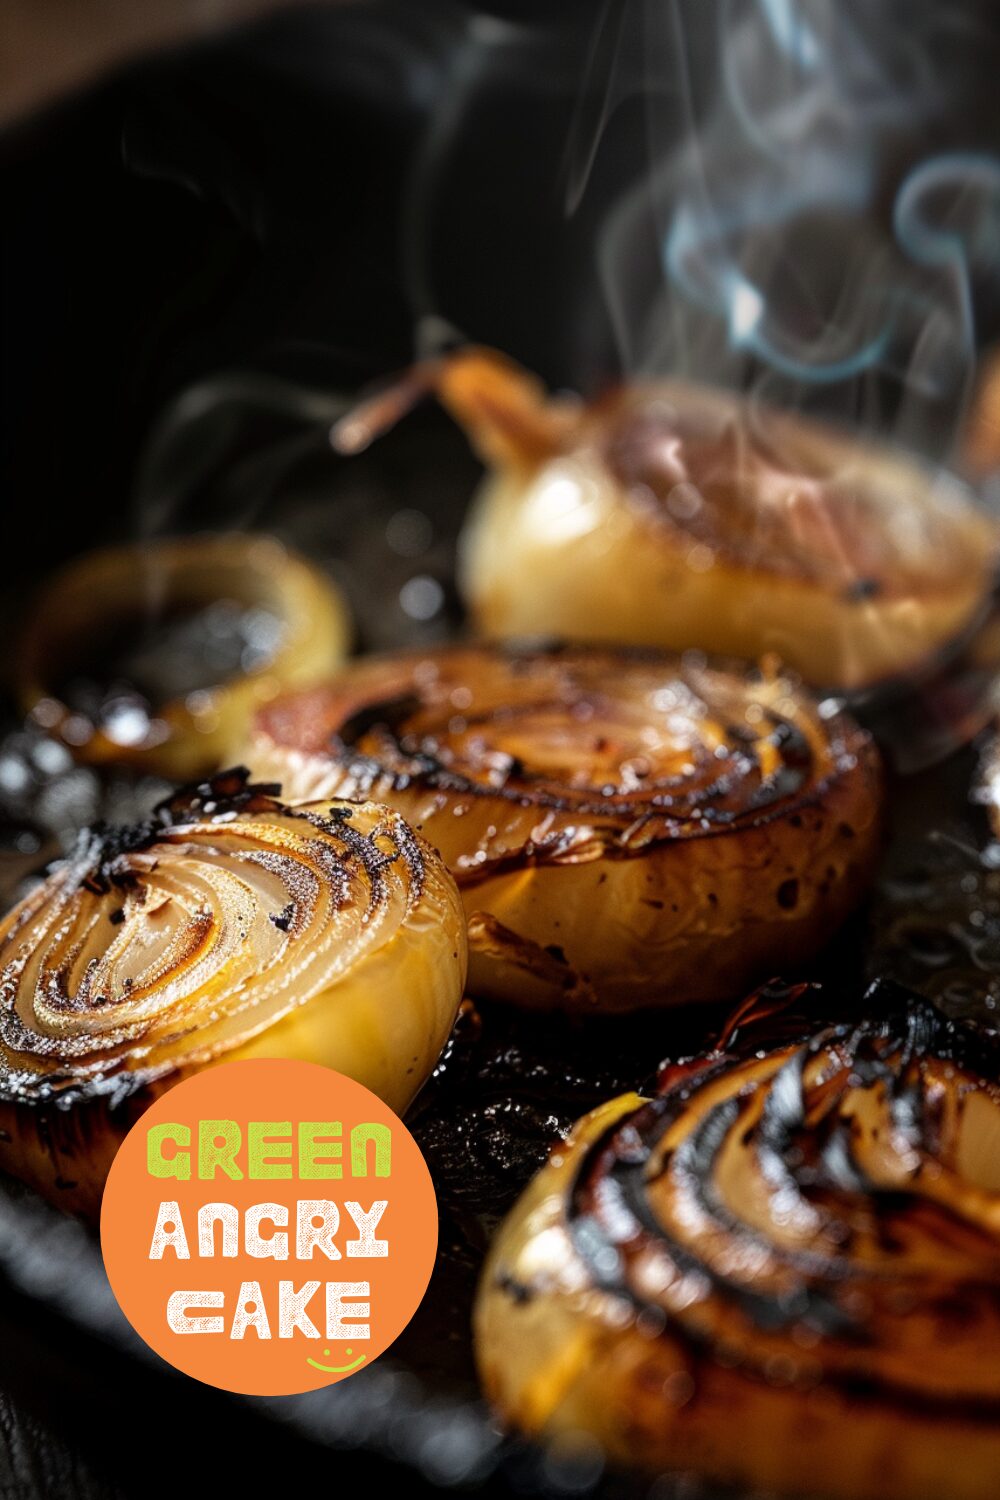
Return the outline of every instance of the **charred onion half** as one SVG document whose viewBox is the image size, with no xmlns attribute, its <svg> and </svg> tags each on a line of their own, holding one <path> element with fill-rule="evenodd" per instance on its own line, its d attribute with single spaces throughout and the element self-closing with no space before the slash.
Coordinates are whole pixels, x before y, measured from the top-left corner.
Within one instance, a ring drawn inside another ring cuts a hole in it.
<svg viewBox="0 0 1000 1500">
<path fill-rule="evenodd" d="M 347 608 L 331 581 L 272 536 L 224 533 L 161 540 L 91 552 L 56 575 L 40 595 L 18 650 L 17 679 L 22 704 L 41 727 L 64 742 L 77 760 L 90 764 L 125 764 L 178 781 L 205 774 L 227 763 L 243 744 L 253 710 L 282 691 L 319 681 L 341 664 L 351 635 Z M 163 658 L 172 657 L 167 674 L 204 672 L 204 652 L 190 638 L 154 651 L 142 645 L 145 631 L 182 626 L 218 604 L 267 619 L 275 638 L 267 651 L 255 652 L 252 666 L 238 664 L 224 680 L 200 681 L 191 691 L 137 692 L 127 676 L 116 684 L 115 660 L 130 652 L 154 659 L 146 665 L 152 676 L 163 675 Z M 67 698 L 67 684 L 92 673 L 102 686 L 99 701 L 86 707 Z"/>
<path fill-rule="evenodd" d="M 440 851 L 459 884 L 469 918 L 471 992 L 523 1005 L 612 1011 L 730 997 L 751 981 L 814 952 L 863 894 L 877 843 L 880 782 L 876 753 L 868 736 L 845 714 L 825 713 L 787 677 L 741 666 L 641 651 L 473 646 L 361 661 L 325 688 L 279 700 L 260 713 L 249 755 L 256 774 L 280 780 L 291 798 L 370 797 L 394 807 Z"/>
<path fill-rule="evenodd" d="M 694 1065 L 667 1070 L 655 1098 L 621 1097 L 585 1117 L 532 1183 L 501 1229 L 484 1271 L 476 1315 L 477 1356 L 487 1393 L 511 1425 L 551 1439 L 589 1433 L 618 1461 L 659 1470 L 680 1470 L 762 1491 L 853 1500 L 992 1500 L 1000 1458 L 1000 1056 L 996 1033 L 945 1020 L 922 998 L 877 987 L 868 999 L 872 1020 L 820 1026 L 763 1046 L 755 1031 Z"/>
<path fill-rule="evenodd" d="M 490 637 L 538 634 L 754 657 L 773 651 L 808 681 L 828 688 L 856 691 L 920 669 L 974 625 L 987 603 L 998 561 L 998 532 L 961 483 L 914 460 L 792 415 L 744 402 L 721 391 L 669 380 L 623 387 L 590 405 L 549 398 L 537 382 L 499 355 L 473 348 L 417 370 L 395 389 L 373 399 L 335 429 L 334 440 L 345 451 L 359 448 L 424 390 L 434 389 L 467 430 L 490 469 L 463 538 L 462 584 L 477 626 Z"/>
<path fill-rule="evenodd" d="M 163 804 L 148 824 L 86 833 L 77 850 L 8 915 L 0 928 L 0 1166 L 70 1211 L 96 1215 L 107 1170 L 125 1132 L 151 1100 L 192 1071 L 218 1061 L 253 1057 L 296 1057 L 330 1066 L 367 1085 L 397 1111 L 405 1107 L 434 1066 L 457 1012 L 465 975 L 465 932 L 459 896 L 440 860 L 392 810 L 370 804 L 325 803 L 291 810 L 237 770 Z"/>
</svg>

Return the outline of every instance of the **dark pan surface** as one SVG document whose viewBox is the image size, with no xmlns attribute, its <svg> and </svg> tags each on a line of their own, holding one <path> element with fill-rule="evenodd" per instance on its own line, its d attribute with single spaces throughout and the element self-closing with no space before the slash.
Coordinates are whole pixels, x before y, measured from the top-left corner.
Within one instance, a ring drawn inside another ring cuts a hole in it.
<svg viewBox="0 0 1000 1500">
<path fill-rule="evenodd" d="M 364 1483 L 404 1476 L 410 1491 L 431 1487 L 557 1495 L 650 1493 L 648 1480 L 605 1474 L 598 1454 L 545 1455 L 501 1437 L 479 1400 L 471 1348 L 470 1309 L 483 1253 L 498 1221 L 574 1119 L 608 1096 L 648 1085 L 660 1060 L 696 1051 L 714 1036 L 722 1014 L 669 1012 L 635 1021 L 577 1023 L 468 1006 L 434 1077 L 414 1106 L 409 1121 L 434 1173 L 440 1208 L 440 1255 L 425 1302 L 404 1334 L 374 1368 L 327 1390 L 275 1402 L 229 1397 L 176 1376 L 133 1335 L 110 1294 L 95 1238 L 12 1183 L 0 1192 L 0 1325 L 16 1395 L 59 1411 L 73 1436 L 113 1448 L 117 1479 L 141 1475 L 146 1495 L 176 1482 L 169 1465 L 147 1461 L 165 1431 L 213 1433 L 228 1453 L 250 1454 L 257 1493 L 295 1468 L 296 1483 L 325 1482 L 363 1460 Z M 363 643 L 381 647 L 453 634 L 458 617 L 451 577 L 457 517 L 476 471 L 445 423 L 418 419 L 353 467 L 337 467 L 326 452 L 322 432 L 306 430 L 285 470 L 274 464 L 265 491 L 237 515 L 231 490 L 198 476 L 221 520 L 278 529 L 330 566 L 358 603 Z M 855 994 L 866 978 L 884 973 L 924 989 L 949 1009 L 991 1015 L 1000 991 L 1000 872 L 993 869 L 985 818 L 968 803 L 976 756 L 969 747 L 928 772 L 898 780 L 892 795 L 892 832 L 875 898 L 805 976 Z M 37 746 L 14 728 L 0 747 L 1 876 L 6 898 L 76 824 L 96 816 L 129 818 L 161 789 L 151 783 L 97 782 L 88 774 L 38 758 Z M 415 574 L 439 581 L 442 605 L 430 620 L 415 621 L 400 607 L 400 589 Z M 416 527 L 417 554 L 387 547 L 388 522 L 404 508 L 432 518 L 431 529 Z M 28 782 L 18 792 L 4 793 L 5 756 L 28 767 Z M 706 1492 L 661 1479 L 652 1493 L 667 1500 Z M 149 1437 L 153 1412 L 160 1439 Z"/>
</svg>

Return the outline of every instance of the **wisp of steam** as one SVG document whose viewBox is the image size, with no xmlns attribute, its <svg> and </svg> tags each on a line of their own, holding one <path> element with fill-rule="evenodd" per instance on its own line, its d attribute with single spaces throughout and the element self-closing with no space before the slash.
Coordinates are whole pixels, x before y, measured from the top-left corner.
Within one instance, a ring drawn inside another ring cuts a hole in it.
<svg viewBox="0 0 1000 1500">
<path fill-rule="evenodd" d="M 983 151 L 940 147 L 941 122 L 961 114 L 963 76 L 942 61 L 975 50 L 981 7 L 966 0 L 943 7 L 867 0 L 722 0 L 708 8 L 698 0 L 610 0 L 595 40 L 590 77 L 571 146 L 567 210 L 580 204 L 608 117 L 630 91 L 642 91 L 647 119 L 647 170 L 612 213 L 600 247 L 602 275 L 626 373 L 677 373 L 745 389 L 773 401 L 815 406 L 945 458 L 964 414 L 975 367 L 977 299 L 996 297 L 1000 219 L 1000 160 Z M 651 235 L 656 243 L 656 279 L 642 284 L 643 242 Z M 708 14 L 716 31 L 708 48 L 703 42 Z"/>
<path fill-rule="evenodd" d="M 597 261 L 622 373 L 629 379 L 668 374 L 730 387 L 749 395 L 752 418 L 765 423 L 770 407 L 810 410 L 921 452 L 934 464 L 948 465 L 964 421 L 975 373 L 983 306 L 999 310 L 1000 162 L 977 139 L 962 140 L 964 71 L 993 48 L 983 0 L 954 0 L 947 6 L 892 0 L 605 0 L 573 109 L 568 108 L 565 181 L 552 183 L 568 214 L 599 225 L 582 250 Z M 154 536 L 189 522 L 210 474 L 228 524 L 270 526 L 290 473 L 320 455 L 342 397 L 242 373 L 206 382 L 179 399 L 156 434 L 137 488 L 140 532 Z M 434 182 L 447 166 L 464 99 L 497 69 L 529 65 L 537 32 L 528 23 L 469 26 L 414 158 L 403 208 L 402 273 L 412 308 L 415 353 L 436 353 L 460 337 L 441 306 L 431 260 Z M 374 505 L 359 493 L 356 543 L 347 544 L 344 493 L 339 477 L 310 509 L 304 546 L 329 561 L 347 587 L 358 566 L 366 581 L 386 548 L 373 543 Z M 399 631 L 409 636 L 424 621 L 443 631 L 449 569 L 428 554 L 405 564 L 394 583 Z M 620 109 L 641 105 L 645 134 L 627 134 L 629 157 L 620 188 L 595 169 Z M 395 490 L 377 524 L 387 534 L 399 506 L 429 533 L 442 525 L 440 481 L 425 508 L 419 495 Z M 241 431 L 264 432 L 269 418 L 285 423 L 280 433 L 232 463 Z M 380 590 L 365 583 L 355 604 L 361 613 Z M 496 275 L 486 256 L 469 277 Z M 281 526 L 285 525 L 296 506 L 281 499 Z M 532 298 L 533 288 L 514 285 L 508 295 Z"/>
</svg>

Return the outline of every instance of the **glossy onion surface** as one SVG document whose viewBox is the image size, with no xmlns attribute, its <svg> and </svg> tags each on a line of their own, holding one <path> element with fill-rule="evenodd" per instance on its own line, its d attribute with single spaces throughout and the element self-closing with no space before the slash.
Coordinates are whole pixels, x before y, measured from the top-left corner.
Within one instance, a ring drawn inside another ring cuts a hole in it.
<svg viewBox="0 0 1000 1500">
<path fill-rule="evenodd" d="M 867 999 L 872 1020 L 818 1026 L 762 1043 L 753 1026 L 700 1063 L 666 1070 L 656 1098 L 621 1097 L 584 1118 L 539 1174 L 503 1226 L 484 1270 L 476 1316 L 478 1358 L 487 1394 L 513 1426 L 549 1437 L 588 1433 L 622 1463 L 686 1471 L 770 1492 L 897 1500 L 983 1500 L 994 1495 L 1000 1452 L 1000 1054 L 996 1033 L 944 1019 L 922 998 L 877 985 Z"/>
<path fill-rule="evenodd" d="M 457 1012 L 465 975 L 465 924 L 455 885 L 437 856 L 389 808 L 328 803 L 291 810 L 237 771 L 165 803 L 147 825 L 86 833 L 75 852 L 7 916 L 0 931 L 0 1167 L 26 1180 L 66 1209 L 94 1214 L 108 1167 L 122 1135 L 153 1097 L 196 1068 L 234 1058 L 294 1056 L 332 1067 L 367 1085 L 395 1109 L 402 1110 L 432 1070 Z"/>
<path fill-rule="evenodd" d="M 812 953 L 862 896 L 876 848 L 880 782 L 876 754 L 868 737 L 845 714 L 825 713 L 788 678 L 735 666 L 641 652 L 479 646 L 361 661 L 326 688 L 281 699 L 260 714 L 250 754 L 255 773 L 281 780 L 291 798 L 370 797 L 393 806 L 439 850 L 459 884 L 470 921 L 471 992 L 529 1006 L 616 1010 L 729 997 L 755 979 Z"/>
<path fill-rule="evenodd" d="M 478 628 L 490 637 L 544 634 L 570 639 L 700 650 L 755 658 L 772 651 L 814 685 L 856 691 L 926 668 L 984 615 L 998 564 L 998 530 L 963 484 L 909 456 L 721 391 L 674 381 L 647 382 L 614 390 L 591 405 L 547 398 L 539 383 L 497 354 L 471 348 L 417 370 L 340 424 L 333 437 L 343 450 L 358 449 L 424 391 L 435 390 L 464 427 L 491 470 L 474 505 L 462 544 L 462 586 Z"/>
</svg>

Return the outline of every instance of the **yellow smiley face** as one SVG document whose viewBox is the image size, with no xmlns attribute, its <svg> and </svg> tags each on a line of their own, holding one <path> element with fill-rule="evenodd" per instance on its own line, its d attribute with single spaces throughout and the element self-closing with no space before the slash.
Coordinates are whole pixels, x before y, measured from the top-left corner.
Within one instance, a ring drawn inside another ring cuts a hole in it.
<svg viewBox="0 0 1000 1500">
<path fill-rule="evenodd" d="M 320 1363 L 311 1358 L 307 1358 L 307 1364 L 316 1369 L 325 1373 L 347 1373 L 354 1370 L 364 1363 L 366 1356 L 363 1354 L 344 1366 L 331 1366 Z M 353 1354 L 352 1348 L 347 1348 L 345 1353 L 348 1358 Z M 331 1352 L 327 1347 L 323 1352 L 324 1357 L 329 1357 Z"/>
</svg>

